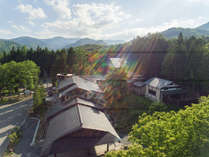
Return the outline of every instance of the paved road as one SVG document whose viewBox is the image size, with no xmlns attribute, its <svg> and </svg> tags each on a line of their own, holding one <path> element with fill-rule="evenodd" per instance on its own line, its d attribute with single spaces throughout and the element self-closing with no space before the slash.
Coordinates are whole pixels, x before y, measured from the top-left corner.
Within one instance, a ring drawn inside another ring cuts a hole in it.
<svg viewBox="0 0 209 157">
<path fill-rule="evenodd" d="M 28 114 L 27 113 L 28 110 L 32 105 L 33 104 L 32 99 L 30 99 L 23 101 L 23 102 L 11 104 L 5 105 L 0 105 L 0 157 L 3 152 L 4 150 L 5 152 L 5 147 L 7 147 L 7 143 L 8 143 L 7 137 L 10 132 L 15 126 L 19 126 L 23 123 L 26 118 Z"/>
</svg>

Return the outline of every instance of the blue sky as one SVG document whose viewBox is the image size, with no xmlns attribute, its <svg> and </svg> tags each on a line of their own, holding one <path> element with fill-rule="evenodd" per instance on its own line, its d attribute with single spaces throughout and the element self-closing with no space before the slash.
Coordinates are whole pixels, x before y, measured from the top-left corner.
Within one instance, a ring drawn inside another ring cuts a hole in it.
<svg viewBox="0 0 209 157">
<path fill-rule="evenodd" d="M 56 36 L 71 37 L 81 37 L 79 38 L 88 37 L 98 39 L 111 39 L 128 40 L 132 39 L 138 35 L 141 36 L 145 35 L 149 32 L 159 32 L 167 29 L 171 27 L 186 27 L 193 28 L 204 23 L 209 22 L 209 0 L 18 0 L 14 1 L 4 0 L 0 0 L 0 38 L 7 38 L 5 39 L 21 36 L 28 36 L 42 38 L 48 38 Z"/>
</svg>

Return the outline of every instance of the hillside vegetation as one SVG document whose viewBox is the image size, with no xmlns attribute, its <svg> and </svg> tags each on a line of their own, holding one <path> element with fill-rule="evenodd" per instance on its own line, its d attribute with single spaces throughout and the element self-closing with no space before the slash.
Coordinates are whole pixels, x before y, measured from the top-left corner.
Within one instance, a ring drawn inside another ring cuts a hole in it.
<svg viewBox="0 0 209 157">
<path fill-rule="evenodd" d="M 126 44 L 110 46 L 94 46 L 90 45 L 73 48 L 54 51 L 46 48 L 28 49 L 25 47 L 13 49 L 8 54 L 4 54 L 0 59 L 2 64 L 13 60 L 19 62 L 19 61 L 30 60 L 34 61 L 40 67 L 41 73 L 41 77 L 55 77 L 56 73 L 73 73 L 78 75 L 103 74 L 107 74 L 110 69 L 110 58 L 118 56 L 126 60 L 126 64 L 123 65 L 126 72 L 130 74 L 133 73 L 143 75 L 146 80 L 152 77 L 161 77 L 175 82 L 185 87 L 188 87 L 190 92 L 196 94 L 197 96 L 202 95 L 207 95 L 209 92 L 209 88 L 208 84 L 209 78 L 209 42 L 207 38 L 198 38 L 194 37 L 188 38 L 184 38 L 182 34 L 179 35 L 178 39 L 170 40 L 166 40 L 161 34 L 152 34 L 145 37 L 138 37 L 132 41 Z"/>
<path fill-rule="evenodd" d="M 20 44 L 16 43 L 12 41 L 6 40 L 1 40 L 0 38 L 0 53 L 7 52 L 9 52 L 12 48 L 13 47 L 20 47 Z"/>
</svg>

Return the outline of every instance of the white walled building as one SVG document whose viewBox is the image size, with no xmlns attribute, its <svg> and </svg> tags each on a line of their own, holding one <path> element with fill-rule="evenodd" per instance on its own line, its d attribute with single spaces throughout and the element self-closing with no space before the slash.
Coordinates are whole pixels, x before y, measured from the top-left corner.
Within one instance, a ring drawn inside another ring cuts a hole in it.
<svg viewBox="0 0 209 157">
<path fill-rule="evenodd" d="M 161 89 L 167 87 L 167 86 L 176 85 L 171 81 L 162 79 L 155 77 L 156 78 L 152 78 L 147 81 L 146 80 L 146 85 L 145 96 L 150 99 L 154 101 L 162 101 L 163 98 L 162 97 Z"/>
</svg>

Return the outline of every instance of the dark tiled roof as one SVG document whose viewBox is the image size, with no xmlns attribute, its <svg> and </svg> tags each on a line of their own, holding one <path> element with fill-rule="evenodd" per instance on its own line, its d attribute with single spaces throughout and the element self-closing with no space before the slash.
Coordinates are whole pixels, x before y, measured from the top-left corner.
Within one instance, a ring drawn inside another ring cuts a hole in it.
<svg viewBox="0 0 209 157">
<path fill-rule="evenodd" d="M 156 78 L 152 78 L 145 82 L 146 84 L 153 87 L 158 88 L 160 89 L 173 83 L 172 81 L 166 80 L 160 78 L 154 77 Z"/>
<path fill-rule="evenodd" d="M 101 131 L 107 133 L 103 137 L 98 140 L 99 139 L 91 139 L 94 141 L 94 145 L 103 144 L 107 142 L 108 143 L 112 143 L 116 140 L 120 140 L 120 138 L 107 118 L 105 114 L 101 111 L 91 106 L 87 105 L 88 106 L 77 104 L 79 105 L 74 105 L 60 113 L 51 119 L 50 119 L 45 142 L 43 148 L 43 152 L 47 154 L 51 152 L 51 148 L 52 144 L 56 142 L 66 136 L 68 136 L 68 138 L 71 133 L 78 131 L 82 129 L 87 129 Z M 81 138 L 76 142 L 81 144 L 85 143 L 87 139 L 83 139 Z M 70 141 L 66 141 L 64 142 L 68 142 Z M 67 146 L 70 147 L 70 145 Z M 74 144 L 76 143 L 71 143 Z"/>
<path fill-rule="evenodd" d="M 145 86 L 146 85 L 145 82 L 137 81 L 138 82 L 134 82 L 134 86 L 141 87 Z"/>
<path fill-rule="evenodd" d="M 58 90 L 59 90 L 71 84 L 76 84 L 73 86 L 77 86 L 75 87 L 79 88 L 89 91 L 93 91 L 103 93 L 103 92 L 96 83 L 90 81 L 82 78 L 78 76 L 72 76 L 71 78 L 67 78 L 61 81 L 60 82 L 58 86 Z"/>
<path fill-rule="evenodd" d="M 87 106 L 89 106 L 100 109 L 104 108 L 102 107 L 103 106 L 98 104 L 91 102 L 93 101 L 89 101 L 82 98 L 76 97 L 78 98 L 75 98 L 72 100 L 63 104 L 55 104 L 51 105 L 51 106 L 48 111 L 47 114 L 47 119 L 49 119 L 55 116 L 64 110 L 65 110 L 74 105 L 79 104 Z"/>
<path fill-rule="evenodd" d="M 105 75 L 85 75 L 81 77 L 83 77 L 83 78 L 92 82 L 97 83 L 97 81 L 105 81 L 106 77 Z"/>
</svg>

